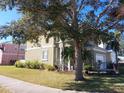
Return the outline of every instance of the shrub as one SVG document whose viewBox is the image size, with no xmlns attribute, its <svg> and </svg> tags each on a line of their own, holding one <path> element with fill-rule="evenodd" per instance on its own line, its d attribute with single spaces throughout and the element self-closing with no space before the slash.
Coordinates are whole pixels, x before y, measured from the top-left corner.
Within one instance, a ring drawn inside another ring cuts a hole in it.
<svg viewBox="0 0 124 93">
<path fill-rule="evenodd" d="M 44 69 L 44 64 L 38 61 L 34 61 L 33 63 L 32 61 L 32 65 L 34 69 Z"/>
<path fill-rule="evenodd" d="M 88 70 L 92 70 L 92 68 L 91 64 L 85 64 L 84 67 L 84 69 L 90 71 Z"/>
<path fill-rule="evenodd" d="M 43 70 L 45 69 L 44 64 L 42 62 L 40 65 L 40 69 Z"/>
<path fill-rule="evenodd" d="M 42 63 L 38 61 L 28 61 L 25 63 L 26 67 L 26 68 L 35 69 L 44 69 L 44 67 L 43 63 Z"/>
<path fill-rule="evenodd" d="M 107 62 L 108 64 L 107 65 L 107 69 L 113 69 L 113 63 L 109 62 Z"/>
<path fill-rule="evenodd" d="M 31 61 L 30 63 L 30 61 L 26 61 L 25 64 L 25 68 L 30 68 Z"/>
<path fill-rule="evenodd" d="M 35 62 L 31 61 L 33 62 L 30 61 L 27 61 L 26 64 L 26 68 L 35 69 Z"/>
<path fill-rule="evenodd" d="M 20 68 L 24 68 L 25 67 L 25 63 L 18 61 L 16 61 L 15 66 Z"/>
<path fill-rule="evenodd" d="M 39 61 L 24 61 L 26 62 L 17 61 L 15 64 L 16 67 L 24 68 L 35 69 L 39 69 L 44 70 L 45 69 L 49 71 L 54 71 L 55 69 L 55 67 L 47 64 L 42 63 Z"/>
<path fill-rule="evenodd" d="M 49 71 L 55 71 L 55 67 L 51 65 L 45 64 L 44 63 L 44 68 Z"/>
</svg>

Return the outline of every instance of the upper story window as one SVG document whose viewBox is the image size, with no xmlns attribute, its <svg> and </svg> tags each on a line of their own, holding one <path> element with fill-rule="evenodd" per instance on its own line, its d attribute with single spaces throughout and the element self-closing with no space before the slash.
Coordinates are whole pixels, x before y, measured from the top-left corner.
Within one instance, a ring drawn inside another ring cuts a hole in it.
<svg viewBox="0 0 124 93">
<path fill-rule="evenodd" d="M 24 51 L 25 49 L 24 48 L 20 48 L 20 51 Z"/>
</svg>

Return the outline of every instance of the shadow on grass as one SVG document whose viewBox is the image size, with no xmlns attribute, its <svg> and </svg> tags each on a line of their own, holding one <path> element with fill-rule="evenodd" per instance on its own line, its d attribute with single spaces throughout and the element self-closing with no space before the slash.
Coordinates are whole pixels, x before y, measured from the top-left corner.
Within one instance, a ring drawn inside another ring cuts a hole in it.
<svg viewBox="0 0 124 93">
<path fill-rule="evenodd" d="M 64 85 L 64 90 L 71 90 L 82 91 L 95 92 L 110 93 L 120 93 L 122 90 L 122 93 L 123 93 L 124 89 L 124 86 L 115 86 L 115 84 L 117 84 L 124 83 L 124 78 L 123 78 L 124 76 L 122 75 L 115 76 L 105 75 L 99 75 L 101 76 L 97 75 L 92 75 L 94 76 L 86 76 L 90 78 L 83 81 L 74 81 L 70 83 L 67 83 L 65 87 Z"/>
<path fill-rule="evenodd" d="M 122 75 L 124 75 L 124 63 L 119 63 L 119 68 L 118 66 L 119 70 L 119 73 Z"/>
<path fill-rule="evenodd" d="M 110 93 L 124 93 L 124 62 L 122 66 L 122 64 L 118 64 L 121 66 L 119 66 L 119 70 L 120 74 L 118 75 L 96 75 L 86 76 L 86 80 L 85 80 L 81 82 L 82 81 L 78 82 L 80 81 L 73 81 L 70 83 L 66 83 L 66 87 L 65 85 L 63 89 L 66 90 L 71 90 L 82 91 L 95 92 Z"/>
<path fill-rule="evenodd" d="M 75 82 L 67 83 L 67 87 L 66 85 L 64 89 L 66 90 L 70 90 L 83 91 L 96 92 L 107 92 L 111 93 L 109 92 L 113 93 L 117 93 L 117 92 L 109 88 L 108 85 L 106 85 L 102 79 L 98 78 L 94 78 L 90 80 L 87 80 L 80 82 L 79 81 Z"/>
</svg>

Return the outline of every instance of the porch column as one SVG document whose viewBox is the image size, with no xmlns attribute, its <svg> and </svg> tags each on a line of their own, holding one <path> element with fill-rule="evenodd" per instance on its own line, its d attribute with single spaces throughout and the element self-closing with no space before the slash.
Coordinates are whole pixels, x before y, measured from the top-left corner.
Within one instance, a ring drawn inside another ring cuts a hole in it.
<svg viewBox="0 0 124 93">
<path fill-rule="evenodd" d="M 71 68 L 70 59 L 68 56 L 68 71 L 73 70 Z"/>
<path fill-rule="evenodd" d="M 61 70 L 64 71 L 63 59 L 62 56 L 62 50 L 63 50 L 61 46 L 60 49 L 60 62 Z"/>
</svg>

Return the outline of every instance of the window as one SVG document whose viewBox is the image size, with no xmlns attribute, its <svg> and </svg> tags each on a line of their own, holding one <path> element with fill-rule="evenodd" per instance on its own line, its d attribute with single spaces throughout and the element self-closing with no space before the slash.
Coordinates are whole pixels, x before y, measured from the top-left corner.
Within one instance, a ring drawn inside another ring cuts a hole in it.
<svg viewBox="0 0 124 93">
<path fill-rule="evenodd" d="M 48 60 L 48 49 L 42 49 L 42 60 Z"/>
<path fill-rule="evenodd" d="M 20 61 L 21 60 L 26 58 L 23 56 L 19 56 Z"/>
</svg>

